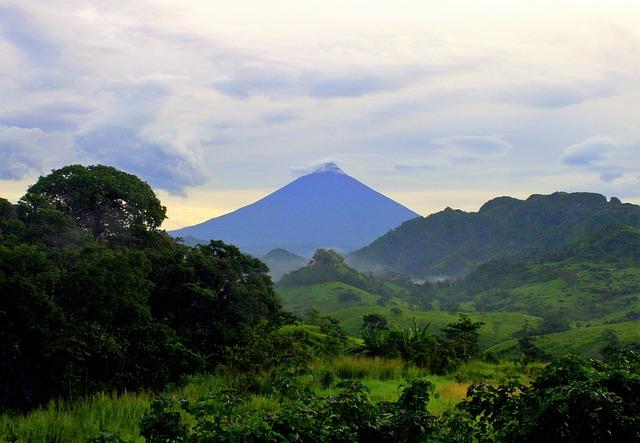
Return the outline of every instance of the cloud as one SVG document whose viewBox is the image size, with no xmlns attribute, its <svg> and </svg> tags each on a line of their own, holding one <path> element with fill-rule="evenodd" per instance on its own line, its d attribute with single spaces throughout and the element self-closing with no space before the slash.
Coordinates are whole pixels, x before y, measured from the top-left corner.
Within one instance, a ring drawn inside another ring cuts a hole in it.
<svg viewBox="0 0 640 443">
<path fill-rule="evenodd" d="M 26 62 L 21 68 L 21 75 L 14 80 L 24 91 L 49 91 L 66 87 L 74 83 L 77 78 L 76 71 L 64 60 L 64 48 L 58 40 L 58 36 L 51 33 L 49 29 L 38 16 L 16 6 L 0 6 L 0 40 L 8 43 L 18 50 L 22 61 Z"/>
<path fill-rule="evenodd" d="M 0 125 L 0 171 L 0 179 L 18 180 L 35 171 L 40 171 L 42 164 L 41 158 L 46 154 L 47 146 L 44 145 L 44 134 L 40 129 L 34 128 L 29 129 Z"/>
<path fill-rule="evenodd" d="M 585 167 L 595 166 L 599 163 L 603 163 L 613 153 L 621 149 L 620 142 L 611 137 L 605 136 L 594 136 L 582 142 L 564 148 L 564 154 L 562 158 L 562 163 L 572 166 Z"/>
<path fill-rule="evenodd" d="M 409 66 L 393 67 L 373 66 L 342 68 L 338 72 L 311 70 L 272 61 L 249 58 L 230 74 L 212 82 L 212 86 L 221 93 L 238 98 L 247 98 L 254 95 L 262 95 L 270 97 L 288 97 L 303 96 L 321 99 L 344 98 L 355 98 L 378 93 L 399 90 L 430 75 L 446 71 L 444 67 Z M 459 69 L 452 65 L 449 69 Z"/>
<path fill-rule="evenodd" d="M 22 104 L 21 108 L 0 113 L 0 123 L 10 126 L 25 128 L 38 128 L 47 132 L 57 132 L 73 130 L 79 125 L 84 117 L 90 113 L 91 108 L 85 104 L 70 102 L 58 102 L 57 101 L 39 104 L 33 104 L 27 107 Z"/>
<path fill-rule="evenodd" d="M 610 183 L 624 176 L 625 172 L 637 171 L 640 167 L 640 142 L 634 139 L 625 139 L 603 135 L 597 135 L 589 138 L 579 143 L 565 147 L 561 161 L 564 165 L 592 171 L 599 174 L 601 181 Z"/>
<path fill-rule="evenodd" d="M 264 123 L 269 125 L 274 124 L 279 124 L 288 122 L 299 118 L 299 114 L 295 111 L 290 109 L 280 109 L 263 113 L 260 117 L 260 120 Z"/>
<path fill-rule="evenodd" d="M 57 62 L 60 54 L 60 50 L 44 32 L 42 27 L 37 24 L 33 16 L 26 13 L 21 9 L 13 6 L 0 6 L 0 36 L 18 48 L 32 63 L 47 67 Z"/>
<path fill-rule="evenodd" d="M 438 166 L 431 164 L 425 164 L 415 163 L 417 164 L 409 163 L 399 163 L 394 166 L 395 171 L 400 172 L 408 173 L 421 172 L 425 172 L 434 171 Z"/>
<path fill-rule="evenodd" d="M 615 95 L 616 91 L 612 84 L 603 80 L 581 79 L 552 79 L 548 80 L 534 80 L 514 86 L 508 86 L 496 93 L 496 98 L 501 101 L 519 104 L 535 108 L 557 108 L 575 105 L 596 98 L 609 97 Z"/>
<path fill-rule="evenodd" d="M 495 135 L 489 136 L 454 136 L 435 138 L 431 140 L 432 144 L 438 147 L 440 151 L 451 157 L 472 158 L 494 158 L 504 156 L 513 148 L 513 144 L 505 140 L 501 136 Z"/>
<path fill-rule="evenodd" d="M 184 195 L 185 187 L 200 185 L 205 182 L 207 176 L 202 157 L 171 135 L 166 135 L 162 137 L 144 136 L 129 128 L 117 127 L 103 127 L 79 134 L 75 137 L 74 144 L 77 151 L 90 159 L 120 168 L 128 172 L 138 175 L 155 187 L 164 189 L 173 194 Z"/>
<path fill-rule="evenodd" d="M 309 174 L 320 171 L 332 170 L 338 172 L 342 172 L 339 167 L 338 161 L 333 157 L 327 157 L 325 158 L 311 161 L 305 165 L 299 166 L 292 166 L 289 168 L 291 173 L 295 175 L 304 175 Z"/>
<path fill-rule="evenodd" d="M 600 177 L 603 182 L 610 183 L 614 181 L 619 178 L 623 177 L 624 173 L 617 171 L 611 171 L 609 172 L 603 172 L 600 176 Z"/>
</svg>

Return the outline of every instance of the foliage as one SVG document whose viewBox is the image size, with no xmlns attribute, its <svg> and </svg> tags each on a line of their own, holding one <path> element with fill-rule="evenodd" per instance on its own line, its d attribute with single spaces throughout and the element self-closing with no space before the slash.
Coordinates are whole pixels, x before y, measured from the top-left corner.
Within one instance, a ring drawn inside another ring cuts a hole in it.
<svg viewBox="0 0 640 443">
<path fill-rule="evenodd" d="M 439 374 L 450 372 L 462 363 L 477 355 L 479 351 L 478 342 L 478 330 L 482 327 L 482 322 L 472 322 L 469 317 L 461 314 L 459 320 L 444 327 L 442 337 L 436 336 L 429 331 L 430 323 L 419 328 L 415 319 L 412 327 L 401 329 L 397 328 L 389 329 L 383 317 L 365 316 L 361 332 L 363 343 L 353 348 L 352 352 L 358 354 L 391 358 L 400 356 L 405 361 L 428 369 L 434 373 Z"/>
<path fill-rule="evenodd" d="M 308 392 L 297 398 L 286 397 L 278 411 L 254 411 L 247 407 L 245 399 L 237 393 L 222 391 L 214 393 L 194 404 L 182 404 L 182 415 L 194 417 L 196 423 L 184 438 L 185 421 L 178 421 L 179 414 L 172 409 L 175 403 L 168 404 L 161 399 L 157 402 L 162 408 L 152 410 L 144 420 L 146 433 L 149 442 L 183 441 L 189 442 L 256 441 L 303 441 L 326 442 L 388 441 L 407 442 L 422 441 L 434 428 L 437 419 L 427 411 L 427 405 L 433 392 L 433 384 L 424 380 L 409 381 L 402 389 L 398 401 L 374 403 L 369 399 L 368 390 L 361 382 L 354 380 L 343 380 L 336 385 L 337 393 L 325 397 Z M 171 433 L 179 437 L 172 440 L 164 438 Z M 298 382 L 290 377 L 289 382 L 294 385 Z"/>
<path fill-rule="evenodd" d="M 417 277 L 425 277 L 431 275 L 463 275 L 474 269 L 479 264 L 487 261 L 529 256 L 561 248 L 580 240 L 586 235 L 603 228 L 614 226 L 627 226 L 640 227 L 640 207 L 632 204 L 622 204 L 616 200 L 607 201 L 605 197 L 598 194 L 557 192 L 550 195 L 533 195 L 524 201 L 508 197 L 500 197 L 487 202 L 476 212 L 466 212 L 449 208 L 424 218 L 417 218 L 410 220 L 379 238 L 370 245 L 352 254 L 350 259 L 364 265 L 381 267 Z M 633 243 L 629 243 L 631 251 Z"/>
<path fill-rule="evenodd" d="M 57 170 L 44 177 L 40 177 L 38 181 L 30 187 L 25 195 L 20 201 L 19 208 L 26 220 L 33 217 L 41 210 L 53 208 L 69 216 L 77 225 L 90 231 L 95 239 L 114 240 L 122 240 L 125 234 L 136 236 L 142 233 L 157 230 L 166 216 L 166 209 L 162 206 L 149 185 L 143 182 L 135 176 L 108 166 L 98 165 L 85 167 L 81 165 L 69 165 Z"/>
<path fill-rule="evenodd" d="M 284 313 L 263 263 L 242 253 L 233 246 L 216 241 L 189 249 L 158 229 L 165 217 L 165 211 L 149 186 L 136 177 L 110 167 L 73 165 L 57 170 L 38 180 L 16 206 L 0 199 L 0 409 L 28 409 L 57 397 L 76 397 L 99 391 L 149 388 L 157 390 L 187 374 L 210 369 L 225 362 L 230 350 L 248 346 L 257 326 L 266 334 L 293 319 Z"/>
<path fill-rule="evenodd" d="M 621 351 L 625 358 L 615 354 L 603 362 L 570 356 L 554 360 L 530 386 L 514 383 L 494 387 L 487 384 L 474 385 L 469 390 L 469 398 L 459 405 L 459 409 L 468 413 L 480 426 L 480 436 L 499 441 L 539 441 L 540 433 L 544 429 L 545 440 L 553 442 L 568 441 L 582 442 L 595 441 L 638 441 L 640 437 L 640 368 L 637 355 L 633 357 L 633 351 Z"/>
<path fill-rule="evenodd" d="M 574 320 L 582 321 L 597 318 L 606 317 L 620 321 L 633 318 L 633 308 L 640 306 L 640 262 L 637 257 L 640 241 L 640 229 L 623 226 L 599 231 L 595 234 L 588 235 L 559 251 L 534 257 L 492 261 L 483 264 L 463 279 L 440 291 L 437 297 L 441 302 L 473 304 L 476 310 L 485 312 L 494 311 L 526 312 L 533 315 L 544 317 L 545 323 L 536 330 L 528 331 L 534 335 L 548 334 L 569 330 L 569 321 Z"/>
</svg>

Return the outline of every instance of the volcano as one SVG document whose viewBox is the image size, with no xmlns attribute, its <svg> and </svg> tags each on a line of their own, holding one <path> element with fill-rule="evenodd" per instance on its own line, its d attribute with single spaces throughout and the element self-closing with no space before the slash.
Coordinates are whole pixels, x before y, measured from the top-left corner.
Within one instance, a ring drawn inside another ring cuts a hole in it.
<svg viewBox="0 0 640 443">
<path fill-rule="evenodd" d="M 333 248 L 340 252 L 352 251 L 365 246 L 403 222 L 420 215 L 385 196 L 346 174 L 334 163 L 325 163 L 311 173 L 303 176 L 254 203 L 199 224 L 172 231 L 172 236 L 205 241 L 215 239 L 236 245 L 242 250 L 253 255 L 262 255 L 276 248 L 280 248 L 308 257 L 318 248 Z"/>
</svg>

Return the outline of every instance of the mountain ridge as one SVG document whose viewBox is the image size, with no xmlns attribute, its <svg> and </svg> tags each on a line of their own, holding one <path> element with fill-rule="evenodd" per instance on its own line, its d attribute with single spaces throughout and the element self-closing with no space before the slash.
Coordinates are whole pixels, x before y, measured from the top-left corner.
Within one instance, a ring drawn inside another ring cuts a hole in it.
<svg viewBox="0 0 640 443">
<path fill-rule="evenodd" d="M 608 200 L 601 194 L 556 192 L 548 195 L 534 194 L 524 200 L 507 197 L 497 197 L 485 203 L 478 212 L 466 212 L 449 208 L 426 217 L 409 220 L 363 248 L 349 255 L 349 262 L 362 269 L 388 269 L 421 278 L 436 275 L 460 276 L 469 272 L 482 262 L 494 259 L 520 257 L 561 248 L 581 238 L 587 233 L 606 226 L 640 226 L 640 206 L 622 203 L 615 197 Z"/>
</svg>

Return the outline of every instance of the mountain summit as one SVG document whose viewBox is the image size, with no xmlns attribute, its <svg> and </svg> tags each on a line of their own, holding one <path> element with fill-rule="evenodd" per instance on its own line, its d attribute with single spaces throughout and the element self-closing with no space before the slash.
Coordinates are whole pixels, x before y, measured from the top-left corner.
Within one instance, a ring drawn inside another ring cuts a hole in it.
<svg viewBox="0 0 640 443">
<path fill-rule="evenodd" d="M 391 229 L 419 215 L 346 174 L 333 162 L 323 164 L 310 174 L 302 176 L 280 189 L 254 203 L 222 216 L 214 218 L 199 224 L 171 232 L 172 236 L 192 237 L 202 240 L 217 239 L 234 244 L 244 251 L 256 255 L 261 255 L 275 248 L 280 248 L 309 257 L 317 248 L 334 248 L 340 251 L 350 251 L 365 246 Z"/>
</svg>

